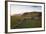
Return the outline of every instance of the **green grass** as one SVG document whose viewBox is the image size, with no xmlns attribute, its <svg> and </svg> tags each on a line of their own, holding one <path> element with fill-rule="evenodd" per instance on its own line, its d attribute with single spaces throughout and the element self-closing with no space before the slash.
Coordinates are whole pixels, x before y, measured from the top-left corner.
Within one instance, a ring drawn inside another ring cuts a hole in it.
<svg viewBox="0 0 46 34">
<path fill-rule="evenodd" d="M 15 17 L 11 17 L 11 28 L 15 29 L 16 28 L 30 28 L 41 27 L 41 20 L 39 19 L 25 19 L 21 20 L 16 17 L 15 19 Z"/>
<path fill-rule="evenodd" d="M 18 27 L 15 28 L 28 28 L 39 27 L 41 26 L 40 21 L 36 20 L 25 20 L 23 21 L 22 22 L 22 23 L 16 26 Z"/>
<path fill-rule="evenodd" d="M 19 16 L 15 15 L 11 16 L 11 29 L 13 29 L 18 28 L 16 29 L 21 28 L 37 28 L 42 26 L 41 23 L 41 15 L 38 19 L 33 18 L 35 17 L 39 15 L 37 12 L 33 12 L 35 13 L 31 12 L 33 13 L 27 14 L 25 16 L 25 14 L 21 16 Z M 25 17 L 29 17 L 27 16 L 32 17 L 34 17 L 32 18 L 23 18 Z"/>
</svg>

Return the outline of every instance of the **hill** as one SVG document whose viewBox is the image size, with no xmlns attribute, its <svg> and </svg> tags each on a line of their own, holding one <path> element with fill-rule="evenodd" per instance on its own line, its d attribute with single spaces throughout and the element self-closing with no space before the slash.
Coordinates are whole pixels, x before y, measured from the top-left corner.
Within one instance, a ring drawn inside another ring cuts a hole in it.
<svg viewBox="0 0 46 34">
<path fill-rule="evenodd" d="M 11 16 L 11 29 L 14 28 L 12 29 L 19 28 L 32 28 L 37 27 L 41 27 L 41 15 L 42 17 L 41 12 L 27 12 L 21 15 L 15 15 Z"/>
</svg>

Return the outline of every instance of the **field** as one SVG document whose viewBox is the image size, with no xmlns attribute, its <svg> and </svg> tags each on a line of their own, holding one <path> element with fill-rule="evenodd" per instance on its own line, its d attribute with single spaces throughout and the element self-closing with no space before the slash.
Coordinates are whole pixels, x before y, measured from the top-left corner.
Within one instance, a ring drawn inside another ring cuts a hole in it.
<svg viewBox="0 0 46 34">
<path fill-rule="evenodd" d="M 42 17 L 41 16 L 41 12 L 32 12 L 28 13 L 24 13 L 23 15 L 15 15 L 11 16 L 11 29 L 15 29 L 22 28 L 36 28 L 41 27 L 42 22 L 41 24 L 42 20 L 41 22 L 42 18 L 41 20 Z"/>
</svg>

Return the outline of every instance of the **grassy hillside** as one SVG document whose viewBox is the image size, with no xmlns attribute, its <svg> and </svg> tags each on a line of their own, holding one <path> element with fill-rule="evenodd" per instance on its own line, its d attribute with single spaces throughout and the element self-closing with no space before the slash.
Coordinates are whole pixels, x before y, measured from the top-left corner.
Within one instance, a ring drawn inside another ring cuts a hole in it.
<svg viewBox="0 0 46 34">
<path fill-rule="evenodd" d="M 41 12 L 30 12 L 28 13 L 24 13 L 24 14 L 20 16 L 16 15 L 11 16 L 11 29 L 20 28 L 30 28 L 41 27 Z"/>
</svg>

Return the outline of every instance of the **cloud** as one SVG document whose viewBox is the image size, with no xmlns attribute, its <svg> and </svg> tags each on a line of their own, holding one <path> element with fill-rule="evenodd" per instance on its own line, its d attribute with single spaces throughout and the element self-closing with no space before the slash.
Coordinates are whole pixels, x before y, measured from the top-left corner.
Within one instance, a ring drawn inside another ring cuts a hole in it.
<svg viewBox="0 0 46 34">
<path fill-rule="evenodd" d="M 28 12 L 37 11 L 41 11 L 42 6 L 41 8 L 41 6 L 37 6 L 29 5 L 11 5 L 11 15 L 16 14 L 23 14 L 24 12 Z"/>
</svg>

